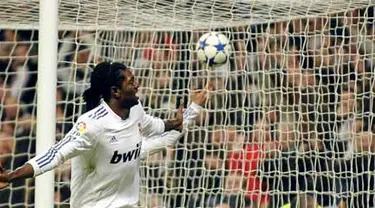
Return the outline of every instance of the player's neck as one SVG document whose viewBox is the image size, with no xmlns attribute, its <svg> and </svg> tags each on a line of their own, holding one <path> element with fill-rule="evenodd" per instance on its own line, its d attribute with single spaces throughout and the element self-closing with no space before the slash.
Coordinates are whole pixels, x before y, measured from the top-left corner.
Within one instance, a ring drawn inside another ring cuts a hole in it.
<svg viewBox="0 0 375 208">
<path fill-rule="evenodd" d="M 115 114 L 116 114 L 121 118 L 124 120 L 128 118 L 129 117 L 130 109 L 125 108 L 121 107 L 120 103 L 116 102 L 109 102 L 108 104 L 109 106 Z"/>
</svg>

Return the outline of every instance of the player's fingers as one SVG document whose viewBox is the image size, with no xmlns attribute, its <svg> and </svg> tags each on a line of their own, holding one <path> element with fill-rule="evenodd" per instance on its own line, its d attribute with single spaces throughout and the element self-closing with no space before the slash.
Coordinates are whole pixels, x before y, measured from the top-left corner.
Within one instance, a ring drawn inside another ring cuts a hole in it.
<svg viewBox="0 0 375 208">
<path fill-rule="evenodd" d="M 200 96 L 199 95 L 201 92 L 202 91 L 196 88 L 195 88 L 191 90 L 190 93 L 192 97 L 193 98 L 198 97 L 196 96 Z"/>
<path fill-rule="evenodd" d="M 179 107 L 178 111 L 181 115 L 183 113 L 184 103 L 183 98 L 182 100 L 181 98 Z"/>
<path fill-rule="evenodd" d="M 0 182 L 0 190 L 6 188 L 9 184 L 10 183 L 4 182 Z"/>
<path fill-rule="evenodd" d="M 178 139 L 179 140 L 185 136 L 186 132 L 187 131 L 181 130 L 183 131 L 179 134 Z"/>
<path fill-rule="evenodd" d="M 8 186 L 9 185 L 8 178 L 7 174 L 2 174 L 4 173 L 0 174 L 0 190 Z"/>
<path fill-rule="evenodd" d="M 207 100 L 209 97 L 210 90 L 211 92 L 214 88 L 214 87 L 213 83 L 209 81 L 209 83 L 208 81 L 204 89 L 205 90 L 203 90 L 199 92 L 203 99 Z"/>
<path fill-rule="evenodd" d="M 4 171 L 4 169 L 1 162 L 0 163 L 0 173 L 3 173 Z"/>
<path fill-rule="evenodd" d="M 206 94 L 213 90 L 214 90 L 214 84 L 210 81 L 209 80 L 203 90 L 200 91 L 200 93 Z"/>
<path fill-rule="evenodd" d="M 9 184 L 8 180 L 8 176 L 4 171 L 4 169 L 2 169 L 2 172 L 0 174 L 0 190 L 8 186 Z"/>
<path fill-rule="evenodd" d="M 209 81 L 208 80 L 206 87 L 204 88 L 208 91 L 210 91 L 214 90 L 214 86 L 213 82 Z"/>
</svg>

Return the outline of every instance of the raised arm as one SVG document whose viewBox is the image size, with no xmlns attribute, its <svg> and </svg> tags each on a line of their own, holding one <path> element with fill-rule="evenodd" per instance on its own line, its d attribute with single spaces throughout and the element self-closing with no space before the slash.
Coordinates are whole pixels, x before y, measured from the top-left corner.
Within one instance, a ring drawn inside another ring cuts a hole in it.
<svg viewBox="0 0 375 208">
<path fill-rule="evenodd" d="M 101 128 L 97 127 L 92 121 L 88 120 L 89 121 L 78 121 L 75 125 L 65 137 L 59 142 L 53 146 L 43 153 L 30 160 L 24 165 L 14 171 L 6 172 L 0 167 L 0 188 L 4 188 L 9 183 L 15 180 L 20 179 L 35 177 L 46 172 L 55 168 L 67 160 L 83 153 L 92 149 L 96 144 L 97 140 L 97 136 L 100 135 Z"/>
<path fill-rule="evenodd" d="M 185 135 L 185 131 L 181 132 L 173 130 L 172 131 L 166 132 L 160 135 L 155 136 L 150 138 L 144 138 L 142 144 L 140 156 L 141 160 L 146 158 L 148 154 L 153 154 L 158 152 L 162 150 L 166 147 L 173 145 L 180 139 Z"/>
<path fill-rule="evenodd" d="M 183 125 L 188 124 L 185 122 L 191 122 L 195 120 L 197 114 L 189 114 L 190 111 L 198 111 L 205 105 L 209 98 L 209 92 L 213 90 L 213 84 L 210 82 L 208 82 L 207 86 L 202 90 L 192 95 L 192 101 L 193 101 L 185 111 L 182 111 L 183 106 L 180 105 L 179 111 L 175 119 L 165 120 L 148 115 L 145 113 L 142 121 L 141 126 L 143 132 L 143 136 L 147 137 L 151 137 L 173 130 L 181 130 Z M 194 119 L 186 119 L 188 115 Z"/>
<path fill-rule="evenodd" d="M 194 123 L 200 112 L 204 108 L 202 107 L 208 99 L 209 95 L 208 94 L 209 90 L 212 90 L 212 85 L 208 84 L 206 89 L 199 92 L 193 95 L 193 101 L 186 110 L 182 112 L 182 108 L 180 105 L 179 113 L 178 115 L 182 117 L 183 132 L 173 130 L 151 137 L 146 137 L 143 139 L 141 151 L 141 159 L 145 158 L 148 154 L 152 154 L 164 149 L 165 147 L 173 145 L 181 138 L 185 135 L 185 131 L 188 127 Z"/>
<path fill-rule="evenodd" d="M 159 135 L 167 131 L 178 129 L 182 122 L 182 119 L 175 119 L 167 120 L 165 121 L 159 118 L 144 113 L 143 120 L 142 118 L 141 126 L 143 134 L 143 136 L 147 137 L 151 137 L 157 135 Z"/>
<path fill-rule="evenodd" d="M 152 154 L 164 149 L 165 147 L 173 145 L 180 139 L 185 135 L 185 131 L 180 132 L 180 131 L 173 130 L 171 131 L 165 132 L 160 135 L 155 136 L 151 137 L 147 137 L 143 139 L 141 151 L 141 159 L 145 158 L 148 154 Z M 186 129 L 189 125 L 193 124 L 195 120 L 199 114 L 201 107 L 195 103 L 192 103 L 183 114 L 183 125 Z M 182 115 L 182 108 L 179 109 Z"/>
</svg>

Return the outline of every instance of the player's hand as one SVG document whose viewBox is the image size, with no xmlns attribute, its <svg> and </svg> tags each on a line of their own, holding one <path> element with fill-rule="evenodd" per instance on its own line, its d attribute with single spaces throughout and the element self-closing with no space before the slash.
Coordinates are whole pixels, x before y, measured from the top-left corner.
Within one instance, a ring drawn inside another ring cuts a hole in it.
<svg viewBox="0 0 375 208">
<path fill-rule="evenodd" d="M 178 109 L 177 117 L 176 118 L 178 124 L 179 122 L 179 125 L 178 130 L 182 130 L 183 128 L 183 113 L 184 105 L 183 101 L 181 101 Z"/>
<path fill-rule="evenodd" d="M 0 190 L 7 187 L 8 185 L 9 187 L 10 175 L 10 174 L 5 172 L 5 171 L 2 166 L 0 162 Z"/>
<path fill-rule="evenodd" d="M 204 106 L 209 99 L 210 97 L 210 93 L 213 89 L 214 91 L 214 86 L 212 82 L 208 82 L 205 88 L 206 89 L 201 90 L 197 92 L 193 93 L 193 97 L 192 98 L 193 102 L 201 106 Z"/>
<path fill-rule="evenodd" d="M 165 131 L 178 130 L 182 130 L 183 118 L 183 102 L 181 102 L 179 106 L 176 118 L 168 120 L 165 123 Z"/>
</svg>

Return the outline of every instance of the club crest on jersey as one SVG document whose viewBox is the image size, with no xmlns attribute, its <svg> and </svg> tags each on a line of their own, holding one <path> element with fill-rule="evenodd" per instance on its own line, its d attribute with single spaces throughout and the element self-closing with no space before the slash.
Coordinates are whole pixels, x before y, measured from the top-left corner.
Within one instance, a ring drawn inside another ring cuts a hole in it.
<svg viewBox="0 0 375 208">
<path fill-rule="evenodd" d="M 84 134 L 86 131 L 86 123 L 84 122 L 79 122 L 76 126 L 76 130 L 82 134 Z"/>
</svg>

